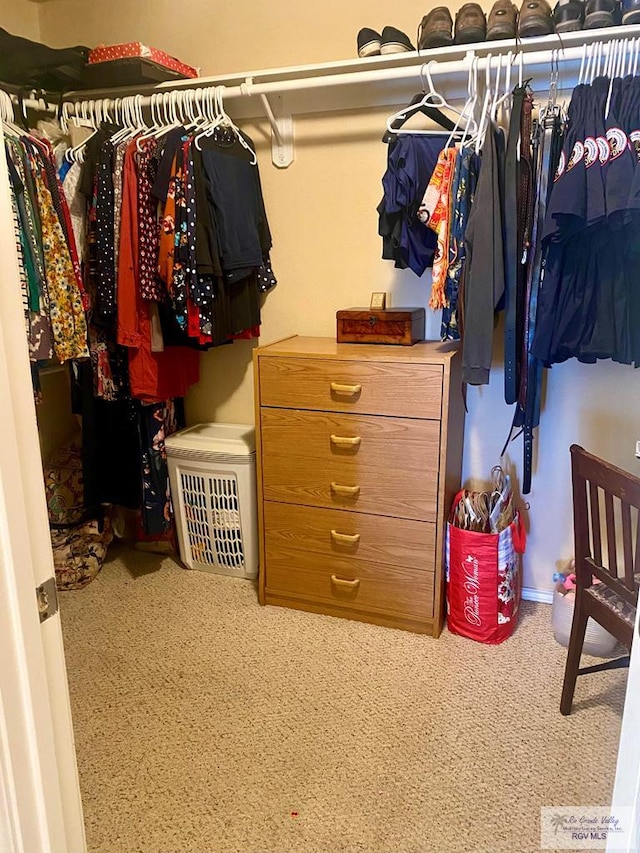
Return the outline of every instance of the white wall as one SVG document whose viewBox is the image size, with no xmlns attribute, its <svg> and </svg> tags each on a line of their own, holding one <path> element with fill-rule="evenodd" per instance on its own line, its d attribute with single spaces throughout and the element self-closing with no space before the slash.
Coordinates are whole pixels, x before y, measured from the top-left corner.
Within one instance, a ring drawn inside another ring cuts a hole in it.
<svg viewBox="0 0 640 853">
<path fill-rule="evenodd" d="M 0 0 L 0 26 L 12 34 L 35 40 L 39 40 L 40 34 L 39 14 L 38 5 L 30 0 Z"/>
<path fill-rule="evenodd" d="M 267 342 L 293 333 L 335 335 L 335 310 L 368 303 L 371 291 L 388 290 L 392 306 L 427 305 L 429 282 L 382 260 L 375 208 L 380 199 L 386 149 L 380 140 L 389 111 L 372 109 L 295 118 L 296 161 L 284 172 L 271 166 L 267 123 L 245 125 L 257 144 L 264 195 L 274 240 L 273 263 L 280 284 L 267 298 L 263 313 L 262 340 Z M 55 46 L 141 39 L 200 67 L 207 74 L 355 58 L 356 33 L 361 26 L 396 25 L 414 38 L 420 18 L 435 1 L 421 7 L 405 2 L 390 6 L 380 0 L 326 0 L 321 6 L 277 0 L 262 4 L 244 0 L 224 6 L 203 0 L 186 0 L 181 4 L 178 24 L 173 0 L 112 0 L 106 16 L 102 4 L 88 4 L 79 0 L 52 0 L 39 6 L 42 38 Z M 606 363 L 586 366 L 571 362 L 550 370 L 538 439 L 532 493 L 528 496 L 529 546 L 524 560 L 526 586 L 550 590 L 552 573 L 567 562 L 573 552 L 568 447 L 573 441 L 625 468 L 640 472 L 633 454 L 636 438 L 640 438 L 640 376 L 632 368 Z M 187 399 L 188 420 L 249 421 L 253 420 L 251 342 L 239 342 L 203 356 L 201 381 Z M 503 403 L 499 348 L 489 387 L 469 388 L 464 465 L 464 481 L 485 482 L 498 459 L 512 419 L 512 410 Z M 519 439 L 508 449 L 517 479 L 521 479 L 522 445 Z M 431 336 L 437 336 L 438 322 L 430 322 Z"/>
</svg>

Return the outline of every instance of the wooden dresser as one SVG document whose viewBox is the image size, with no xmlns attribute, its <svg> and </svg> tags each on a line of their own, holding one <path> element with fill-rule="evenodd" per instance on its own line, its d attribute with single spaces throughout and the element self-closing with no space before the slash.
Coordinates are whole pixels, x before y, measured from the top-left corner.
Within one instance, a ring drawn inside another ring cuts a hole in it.
<svg viewBox="0 0 640 853">
<path fill-rule="evenodd" d="M 294 337 L 254 350 L 260 550 L 259 602 L 349 618 L 439 636 L 444 621 L 444 536 L 446 516 L 460 483 L 464 420 L 459 351 L 454 345 L 426 342 L 409 347 L 336 343 L 333 338 Z"/>
</svg>

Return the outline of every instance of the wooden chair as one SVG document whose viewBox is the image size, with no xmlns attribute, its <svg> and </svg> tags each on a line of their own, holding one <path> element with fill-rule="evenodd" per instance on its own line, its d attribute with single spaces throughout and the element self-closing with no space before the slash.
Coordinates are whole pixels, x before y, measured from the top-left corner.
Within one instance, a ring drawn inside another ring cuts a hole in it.
<svg viewBox="0 0 640 853">
<path fill-rule="evenodd" d="M 572 472 L 576 583 L 575 605 L 560 706 L 562 715 L 570 715 L 577 676 L 628 665 L 629 656 L 584 668 L 579 667 L 587 623 L 590 616 L 613 635 L 630 651 L 632 642 L 640 578 L 639 554 L 640 522 L 640 479 L 587 452 L 575 443 L 570 447 Z"/>
</svg>

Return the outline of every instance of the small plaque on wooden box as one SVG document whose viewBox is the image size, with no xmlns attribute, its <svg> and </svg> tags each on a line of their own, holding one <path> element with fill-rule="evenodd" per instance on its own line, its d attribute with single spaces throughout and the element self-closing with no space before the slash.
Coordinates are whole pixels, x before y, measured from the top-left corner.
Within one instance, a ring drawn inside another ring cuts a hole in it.
<svg viewBox="0 0 640 853">
<path fill-rule="evenodd" d="M 425 308 L 397 308 L 379 309 L 353 308 L 337 311 L 337 343 L 358 343 L 411 345 L 424 339 L 425 331 Z"/>
</svg>

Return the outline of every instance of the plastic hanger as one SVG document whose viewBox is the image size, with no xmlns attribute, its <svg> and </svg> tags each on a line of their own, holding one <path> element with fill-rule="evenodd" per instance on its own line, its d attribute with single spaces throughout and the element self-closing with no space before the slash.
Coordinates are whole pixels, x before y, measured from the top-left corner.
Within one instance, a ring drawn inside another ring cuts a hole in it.
<svg viewBox="0 0 640 853">
<path fill-rule="evenodd" d="M 623 76 L 627 76 L 631 74 L 632 61 L 632 57 L 635 45 L 636 39 L 637 38 L 633 37 L 626 41 L 626 46 L 624 55 L 623 72 Z"/>
<path fill-rule="evenodd" d="M 619 76 L 620 66 L 620 57 L 623 53 L 624 40 L 614 40 L 611 44 L 610 55 L 611 53 L 607 74 L 609 77 L 609 84 L 606 103 L 605 102 L 604 116 L 606 121 L 609 115 L 614 79 Z"/>
<path fill-rule="evenodd" d="M 389 117 L 387 121 L 387 131 L 392 134 L 407 133 L 426 135 L 442 134 L 442 130 L 403 130 L 402 126 L 407 119 L 421 111 L 426 107 L 446 109 L 457 115 L 459 119 L 463 117 L 463 112 L 448 103 L 445 99 L 434 87 L 430 72 L 430 66 L 436 60 L 431 60 L 427 65 L 423 65 L 420 72 L 422 80 L 426 76 L 428 87 L 424 86 L 422 97 Z"/>
<path fill-rule="evenodd" d="M 86 127 L 89 125 L 93 131 L 89 136 L 77 145 L 67 149 L 64 156 L 67 161 L 71 163 L 80 163 L 84 162 L 84 155 L 87 143 L 97 132 L 98 128 L 96 124 L 95 101 L 85 101 L 75 105 L 75 113 L 74 122 L 77 127 Z"/>
<path fill-rule="evenodd" d="M 491 101 L 492 92 L 491 85 L 491 68 L 492 54 L 488 53 L 485 58 L 485 79 L 484 96 L 478 126 L 477 132 L 468 139 L 467 145 L 474 145 L 478 153 L 481 151 L 489 122 L 489 112 Z"/>
<path fill-rule="evenodd" d="M 203 138 L 212 135 L 213 131 L 223 122 L 223 115 L 218 111 L 217 92 L 218 86 L 205 90 L 203 94 L 202 106 L 205 119 L 200 130 L 194 137 L 194 142 L 199 151 L 201 150 L 200 141 Z"/>
<path fill-rule="evenodd" d="M 194 142 L 199 151 L 201 149 L 200 140 L 205 137 L 212 136 L 218 127 L 224 127 L 231 130 L 242 147 L 250 153 L 252 157 L 251 164 L 256 166 L 257 160 L 256 153 L 246 141 L 243 136 L 240 130 L 233 122 L 224 109 L 223 93 L 225 88 L 224 86 L 216 86 L 213 91 L 213 95 L 215 106 L 215 117 L 210 127 L 197 134 L 194 138 Z"/>
<path fill-rule="evenodd" d="M 224 109 L 223 95 L 225 88 L 224 86 L 220 86 L 217 91 L 218 105 L 220 111 L 222 115 L 225 126 L 230 127 L 235 133 L 239 142 L 244 149 L 251 154 L 252 158 L 251 163 L 256 166 L 257 162 L 257 155 L 251 146 L 247 143 L 240 130 L 233 122 Z"/>
<path fill-rule="evenodd" d="M 162 98 L 162 93 L 155 92 L 150 96 L 149 109 L 151 123 L 148 128 L 146 136 L 150 136 L 161 129 L 163 125 L 162 124 L 160 114 L 157 107 L 159 99 Z"/>
<path fill-rule="evenodd" d="M 186 90 L 182 92 L 186 119 L 184 127 L 187 132 L 191 132 L 198 128 L 200 116 L 196 115 L 195 108 L 195 104 L 199 97 L 198 93 L 202 93 L 202 89 L 198 89 L 194 90 Z"/>
<path fill-rule="evenodd" d="M 155 113 L 154 112 L 155 105 L 152 95 L 152 100 L 150 104 L 152 120 L 152 126 L 138 136 L 136 140 L 136 147 L 138 151 L 142 151 L 142 143 L 149 139 L 156 139 L 165 135 L 173 129 L 177 128 L 182 126 L 182 117 L 178 115 L 178 96 L 182 94 L 178 91 L 161 93 L 158 96 L 163 100 L 159 101 L 163 106 L 166 104 L 167 112 L 163 115 L 158 114 L 158 121 L 154 120 Z"/>
<path fill-rule="evenodd" d="M 413 96 L 409 104 L 405 107 L 402 115 L 394 120 L 392 116 L 387 123 L 387 129 L 381 141 L 386 143 L 390 142 L 394 135 L 394 131 L 398 130 L 410 116 L 415 114 L 419 111 L 439 126 L 446 130 L 452 131 L 457 129 L 460 122 L 455 122 L 438 108 L 439 107 L 431 103 L 425 103 L 425 99 L 429 94 L 426 90 L 423 77 L 421 72 L 421 79 L 423 83 L 422 91 Z"/>
<path fill-rule="evenodd" d="M 24 135 L 24 130 L 15 123 L 15 115 L 13 103 L 10 95 L 3 90 L 0 90 L 0 120 L 6 129 L 15 136 L 20 137 Z"/>
<path fill-rule="evenodd" d="M 584 73 L 587 54 L 587 49 L 588 47 L 586 43 L 583 46 L 580 68 L 578 78 L 578 86 L 584 82 Z"/>
<path fill-rule="evenodd" d="M 498 114 L 502 108 L 504 114 L 509 118 L 513 94 L 511 83 L 512 68 L 515 56 L 511 50 L 505 55 L 501 53 L 497 55 L 497 62 L 495 82 L 492 92 L 492 96 L 489 111 L 489 120 L 498 125 Z M 519 81 L 522 77 L 522 53 L 520 56 L 520 62 Z M 504 81 L 501 80 L 503 68 L 504 66 Z"/>
<path fill-rule="evenodd" d="M 471 60 L 468 75 L 468 93 L 467 100 L 463 108 L 459 119 L 447 140 L 445 148 L 450 147 L 462 121 L 464 118 L 464 126 L 462 130 L 462 136 L 460 140 L 460 146 L 463 146 L 469 133 L 477 131 L 477 123 L 474 117 L 475 110 L 478 98 L 477 76 L 478 58 L 475 54 Z"/>
<path fill-rule="evenodd" d="M 122 98 L 119 104 L 120 115 L 119 116 L 122 126 L 120 130 L 116 131 L 111 137 L 112 144 L 117 145 L 129 138 L 132 127 L 132 112 L 133 100 L 132 96 L 127 96 Z"/>
<path fill-rule="evenodd" d="M 418 105 L 418 111 L 437 124 L 444 130 L 452 131 L 459 126 L 447 116 L 437 107 L 428 104 L 424 105 L 422 103 L 425 93 L 421 92 L 415 95 L 405 109 Z M 387 129 L 381 140 L 386 143 L 390 142 L 396 134 L 395 132 L 400 129 L 406 120 L 415 113 L 412 112 L 404 117 L 399 118 L 392 122 L 392 130 Z"/>
<path fill-rule="evenodd" d="M 499 78 L 502 62 L 502 54 L 500 54 L 500 60 L 496 77 L 496 90 L 494 99 L 491 110 L 491 115 L 494 122 L 498 122 L 498 111 L 506 104 L 510 105 L 512 96 L 511 87 L 511 72 L 514 55 L 512 51 L 508 51 L 506 58 L 504 86 L 504 90 L 502 95 L 499 94 Z"/>
<path fill-rule="evenodd" d="M 148 132 L 149 129 L 145 123 L 142 108 L 142 95 L 138 94 L 132 96 L 128 96 L 123 99 L 123 116 L 125 124 L 122 130 L 115 133 L 111 138 L 113 144 L 131 140 L 140 134 Z"/>
<path fill-rule="evenodd" d="M 519 68 L 518 75 L 518 86 L 522 89 L 524 77 L 524 55 L 521 50 L 518 54 L 518 64 Z"/>
<path fill-rule="evenodd" d="M 616 78 L 621 79 L 625 76 L 625 68 L 627 60 L 627 56 L 629 47 L 629 42 L 626 38 L 619 41 L 618 53 L 618 57 L 615 69 L 614 70 L 614 74 Z M 610 97 L 606 109 L 607 111 L 605 115 L 607 115 L 610 104 Z"/>
<path fill-rule="evenodd" d="M 590 50 L 588 50 L 588 56 L 587 65 L 585 71 L 585 78 L 584 82 L 590 85 L 593 81 L 595 64 L 595 59 L 597 47 L 597 43 L 592 45 Z"/>
<path fill-rule="evenodd" d="M 489 109 L 489 115 L 493 118 L 495 107 L 500 95 L 500 84 L 502 73 L 503 54 L 499 53 L 496 57 L 496 71 L 494 83 L 491 87 L 491 101 Z"/>
</svg>

